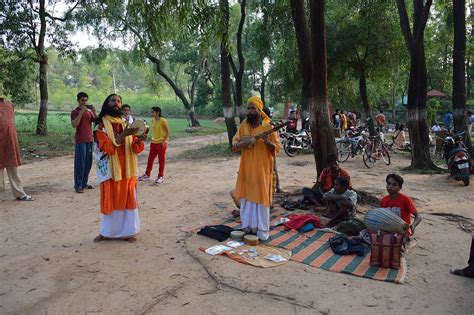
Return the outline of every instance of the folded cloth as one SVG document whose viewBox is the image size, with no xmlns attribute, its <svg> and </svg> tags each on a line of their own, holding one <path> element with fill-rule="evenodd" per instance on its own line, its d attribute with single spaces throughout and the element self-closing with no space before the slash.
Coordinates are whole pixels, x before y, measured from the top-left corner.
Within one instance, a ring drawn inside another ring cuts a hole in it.
<svg viewBox="0 0 474 315">
<path fill-rule="evenodd" d="M 297 230 L 299 229 L 308 223 L 311 223 L 316 227 L 320 228 L 321 226 L 320 218 L 314 215 L 310 214 L 291 214 L 287 217 L 291 220 L 284 224 L 287 229 Z"/>
<path fill-rule="evenodd" d="M 197 234 L 209 237 L 215 239 L 219 241 L 224 241 L 224 240 L 229 238 L 232 231 L 234 231 L 231 227 L 224 225 L 209 225 L 211 226 L 206 226 L 199 231 L 198 230 Z"/>
<path fill-rule="evenodd" d="M 308 232 L 313 230 L 314 228 L 314 227 L 313 223 L 307 223 L 298 230 L 301 232 Z"/>
</svg>

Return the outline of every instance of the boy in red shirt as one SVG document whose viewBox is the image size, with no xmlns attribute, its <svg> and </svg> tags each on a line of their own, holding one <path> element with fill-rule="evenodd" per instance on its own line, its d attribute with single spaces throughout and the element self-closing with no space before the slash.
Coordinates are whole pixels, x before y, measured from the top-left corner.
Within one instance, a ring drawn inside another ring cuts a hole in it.
<svg viewBox="0 0 474 315">
<path fill-rule="evenodd" d="M 409 228 L 407 235 L 409 237 L 413 235 L 416 227 L 418 226 L 421 221 L 421 216 L 418 212 L 411 198 L 399 192 L 402 188 L 404 181 L 400 175 L 396 174 L 389 174 L 386 178 L 386 187 L 388 195 L 382 198 L 380 205 L 383 208 L 391 208 L 396 213 L 408 224 Z M 411 218 L 412 214 L 414 218 L 413 224 L 411 224 Z"/>
</svg>

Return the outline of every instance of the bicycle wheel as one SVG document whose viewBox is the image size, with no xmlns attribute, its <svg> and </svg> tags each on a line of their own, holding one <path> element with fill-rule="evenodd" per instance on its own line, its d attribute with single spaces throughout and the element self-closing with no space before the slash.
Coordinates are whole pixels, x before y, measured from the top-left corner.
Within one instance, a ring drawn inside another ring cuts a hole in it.
<svg viewBox="0 0 474 315">
<path fill-rule="evenodd" d="M 390 165 L 391 161 L 390 156 L 388 150 L 386 146 L 383 146 L 382 149 L 381 154 L 383 162 L 387 165 Z"/>
<path fill-rule="evenodd" d="M 336 145 L 338 156 L 338 161 L 341 162 L 346 162 L 349 157 L 351 153 L 351 143 L 347 141 L 339 141 L 341 142 L 337 142 Z"/>
<path fill-rule="evenodd" d="M 376 160 L 372 157 L 372 148 L 368 146 L 367 146 L 363 148 L 362 157 L 363 157 L 363 161 L 366 167 L 368 168 L 372 168 L 375 164 Z"/>
</svg>

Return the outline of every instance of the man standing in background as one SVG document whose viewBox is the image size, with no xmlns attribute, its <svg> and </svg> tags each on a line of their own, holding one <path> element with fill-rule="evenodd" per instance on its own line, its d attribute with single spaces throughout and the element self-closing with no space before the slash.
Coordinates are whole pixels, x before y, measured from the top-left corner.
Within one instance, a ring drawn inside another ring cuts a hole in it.
<svg viewBox="0 0 474 315">
<path fill-rule="evenodd" d="M 135 117 L 131 115 L 131 109 L 130 105 L 126 104 L 125 103 L 122 107 L 122 119 L 129 125 L 130 125 L 135 121 Z"/>
<path fill-rule="evenodd" d="M 4 173 L 4 169 L 6 169 L 10 183 L 13 195 L 17 200 L 24 201 L 31 201 L 35 199 L 25 193 L 23 189 L 22 183 L 18 175 L 17 170 L 18 166 L 21 165 L 20 152 L 14 118 L 14 107 L 12 103 L 6 100 L 4 96 L 0 96 L 0 192 L 4 192 L 5 188 Z"/>
<path fill-rule="evenodd" d="M 95 107 L 91 105 L 87 105 L 88 99 L 88 95 L 84 92 L 79 92 L 77 96 L 78 107 L 71 112 L 71 121 L 72 127 L 76 129 L 75 138 L 74 172 L 74 188 L 77 193 L 83 193 L 83 189 L 93 189 L 94 187 L 88 184 L 88 178 L 92 163 L 92 147 L 93 143 L 92 124 L 96 119 L 96 111 Z"/>
</svg>

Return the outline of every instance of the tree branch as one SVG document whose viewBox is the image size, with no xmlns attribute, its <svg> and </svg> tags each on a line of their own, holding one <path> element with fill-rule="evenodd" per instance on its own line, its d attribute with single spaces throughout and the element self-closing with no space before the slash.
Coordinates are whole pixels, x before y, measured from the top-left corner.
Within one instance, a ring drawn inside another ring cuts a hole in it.
<svg viewBox="0 0 474 315">
<path fill-rule="evenodd" d="M 411 54 L 414 50 L 414 44 L 412 34 L 410 27 L 408 16 L 406 8 L 405 1 L 403 0 L 397 0 L 397 6 L 399 14 L 401 30 L 405 40 L 408 49 L 410 53 Z"/>
<path fill-rule="evenodd" d="M 44 13 L 45 17 L 47 17 L 52 20 L 64 22 L 68 20 L 71 16 L 70 16 L 73 10 L 75 10 L 78 5 L 79 5 L 79 0 L 71 9 L 66 12 L 63 18 L 53 16 L 49 13 L 45 11 Z M 35 13 L 40 14 L 40 11 L 33 9 L 32 9 Z"/>
<path fill-rule="evenodd" d="M 418 28 L 416 31 L 414 30 L 415 35 L 414 40 L 415 43 L 417 43 L 420 39 L 423 33 L 428 19 L 430 8 L 432 4 L 432 0 L 427 0 L 423 8 L 422 14 L 420 19 L 420 23 Z"/>
</svg>

